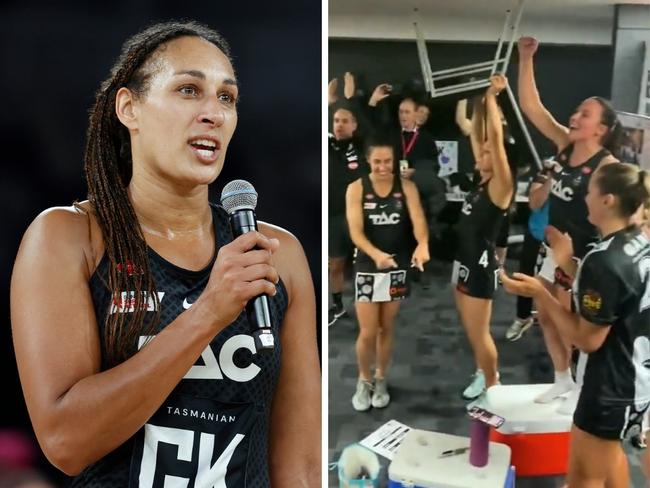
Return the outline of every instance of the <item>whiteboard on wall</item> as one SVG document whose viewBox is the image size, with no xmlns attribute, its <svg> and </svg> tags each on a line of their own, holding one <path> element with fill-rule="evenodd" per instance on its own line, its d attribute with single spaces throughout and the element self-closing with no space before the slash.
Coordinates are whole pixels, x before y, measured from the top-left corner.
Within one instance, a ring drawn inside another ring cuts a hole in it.
<svg viewBox="0 0 650 488">
<path fill-rule="evenodd" d="M 619 156 L 621 161 L 636 164 L 647 170 L 650 170 L 650 117 L 642 115 L 618 111 L 618 116 L 624 130 L 623 143 L 621 147 Z"/>
</svg>

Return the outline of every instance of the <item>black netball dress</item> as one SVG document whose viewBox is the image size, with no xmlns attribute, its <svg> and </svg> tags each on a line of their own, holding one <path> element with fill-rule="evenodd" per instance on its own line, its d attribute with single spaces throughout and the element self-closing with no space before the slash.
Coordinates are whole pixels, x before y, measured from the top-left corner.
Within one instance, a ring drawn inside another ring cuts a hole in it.
<svg viewBox="0 0 650 488">
<path fill-rule="evenodd" d="M 468 193 L 463 204 L 457 230 L 458 234 L 458 248 L 452 272 L 452 282 L 460 292 L 473 297 L 491 299 L 496 289 L 498 280 L 498 267 L 495 252 L 495 242 L 498 234 L 507 216 L 507 209 L 501 209 L 492 202 L 488 193 L 489 181 L 480 185 L 473 191 Z"/>
<path fill-rule="evenodd" d="M 361 250 L 357 250 L 355 265 L 355 278 L 356 300 L 362 302 L 382 302 L 404 299 L 409 293 L 407 274 L 414 245 L 412 226 L 400 177 L 395 177 L 391 191 L 384 197 L 377 195 L 373 188 L 369 175 L 364 175 L 361 179 L 363 192 L 362 197 L 364 220 L 364 234 L 371 243 L 383 252 L 394 255 L 398 268 L 394 269 L 378 270 L 373 260 Z"/>
<path fill-rule="evenodd" d="M 634 226 L 604 237 L 583 259 L 573 289 L 574 306 L 585 320 L 596 325 L 612 326 L 601 348 L 588 355 L 583 386 L 574 417 L 574 423 L 583 430 L 599 437 L 610 439 L 622 439 L 632 427 L 640 427 L 643 415 L 650 404 L 650 242 L 645 234 Z"/>
<path fill-rule="evenodd" d="M 246 316 L 243 312 L 237 319 L 216 336 L 158 410 L 135 435 L 114 451 L 87 468 L 71 482 L 74 487 L 115 488 L 119 487 L 160 488 L 172 486 L 234 488 L 266 488 L 270 487 L 268 467 L 268 433 L 271 402 L 279 374 L 281 353 L 278 340 L 275 350 L 267 355 L 257 355 Z M 199 271 L 190 271 L 177 267 L 149 249 L 150 266 L 154 277 L 160 305 L 159 331 L 163 329 L 196 300 L 207 284 L 214 262 Z M 132 293 L 125 291 L 113 298 L 106 284 L 108 280 L 108 259 L 104 256 L 90 281 L 96 315 L 102 337 L 106 314 L 131 313 L 133 309 Z M 217 250 L 233 240 L 225 209 L 212 205 Z M 287 305 L 287 292 L 281 281 L 276 296 L 269 297 L 274 335 L 279 338 L 279 330 Z M 147 305 L 149 312 L 154 313 L 155 301 L 149 297 Z M 134 349 L 142 346 L 148 338 L 141 336 Z M 105 358 L 105 345 L 102 340 L 102 357 Z"/>
</svg>

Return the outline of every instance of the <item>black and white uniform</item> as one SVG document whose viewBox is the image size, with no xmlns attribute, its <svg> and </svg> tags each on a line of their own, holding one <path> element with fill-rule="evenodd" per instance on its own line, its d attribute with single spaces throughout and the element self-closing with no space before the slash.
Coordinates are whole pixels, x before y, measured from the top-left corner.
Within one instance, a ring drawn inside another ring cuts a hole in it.
<svg viewBox="0 0 650 488">
<path fill-rule="evenodd" d="M 271 404 L 279 374 L 281 350 L 278 339 L 272 354 L 257 355 L 246 314 L 242 313 L 235 321 L 218 334 L 160 407 L 137 433 L 108 455 L 88 467 L 72 480 L 72 487 L 121 488 L 125 487 L 158 488 L 173 486 L 235 488 L 266 488 L 270 486 L 268 466 L 268 435 Z M 149 248 L 149 261 L 156 285 L 160 308 L 159 331 L 163 329 L 196 300 L 207 285 L 214 261 L 199 271 L 191 271 L 175 266 Z M 132 313 L 134 305 L 128 291 L 113 299 L 107 286 L 109 265 L 108 258 L 104 256 L 90 281 L 95 312 L 100 331 L 103 370 L 107 369 L 103 330 L 107 313 Z M 287 304 L 287 290 L 280 280 L 277 294 L 269 298 L 273 333 L 277 340 Z M 218 206 L 212 206 L 212 211 L 217 250 L 233 240 L 226 211 Z M 155 306 L 154 299 L 148 298 L 147 318 L 151 319 Z M 132 344 L 131 354 L 141 347 L 146 338 L 141 336 L 137 344 Z"/>
<path fill-rule="evenodd" d="M 458 249 L 452 272 L 452 282 L 460 292 L 473 297 L 491 299 L 497 287 L 498 277 L 498 267 L 495 251 L 495 241 L 504 221 L 507 217 L 507 209 L 501 209 L 492 202 L 488 194 L 488 181 L 480 185 L 473 191 L 468 193 L 463 204 L 458 225 Z"/>
<path fill-rule="evenodd" d="M 328 256 L 335 258 L 346 257 L 352 254 L 353 245 L 349 235 L 346 217 L 346 207 L 345 198 L 348 185 L 367 173 L 367 165 L 363 156 L 362 145 L 360 141 L 355 138 L 337 141 L 333 135 L 329 133 L 328 144 L 328 156 L 329 176 L 328 199 L 329 203 L 328 216 Z"/>
<path fill-rule="evenodd" d="M 551 174 L 552 181 L 551 191 L 549 195 L 549 224 L 568 234 L 573 241 L 574 257 L 577 261 L 583 258 L 594 243 L 598 241 L 598 233 L 596 229 L 588 220 L 588 211 L 585 200 L 590 179 L 604 158 L 611 154 L 608 150 L 602 149 L 580 165 L 574 166 L 569 165 L 570 158 L 574 147 L 570 145 L 557 155 L 556 160 L 557 164 Z M 568 289 L 571 287 L 571 280 L 557 265 L 551 249 L 547 247 L 543 264 L 539 275 L 551 283 L 558 283 Z"/>
<path fill-rule="evenodd" d="M 582 390 L 574 416 L 575 425 L 588 433 L 606 439 L 623 439 L 633 426 L 640 429 L 643 415 L 650 403 L 650 242 L 645 234 L 635 227 L 629 227 L 606 237 L 585 256 L 579 268 L 573 291 L 574 305 L 584 319 L 597 326 L 612 326 L 601 348 L 588 355 Z"/>
<path fill-rule="evenodd" d="M 358 248 L 355 263 L 355 292 L 356 302 L 385 302 L 403 299 L 409 294 L 407 272 L 414 247 L 413 230 L 400 177 L 395 177 L 392 189 L 386 197 L 380 197 L 374 190 L 368 174 L 361 178 L 363 192 L 362 200 L 364 219 L 363 226 L 365 235 L 372 244 L 383 252 L 394 255 L 398 268 L 382 270 L 377 269 L 373 260 Z"/>
</svg>

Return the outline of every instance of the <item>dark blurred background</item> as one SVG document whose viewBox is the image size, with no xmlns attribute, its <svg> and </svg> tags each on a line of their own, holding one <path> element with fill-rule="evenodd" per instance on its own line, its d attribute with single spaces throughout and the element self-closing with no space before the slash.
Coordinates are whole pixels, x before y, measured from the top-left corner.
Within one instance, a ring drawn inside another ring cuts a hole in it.
<svg viewBox="0 0 650 488">
<path fill-rule="evenodd" d="M 123 40 L 149 24 L 170 19 L 195 19 L 221 32 L 230 43 L 240 87 L 239 123 L 227 155 L 224 171 L 211 188 L 211 200 L 216 202 L 223 185 L 234 178 L 249 180 L 259 193 L 258 218 L 288 229 L 302 241 L 310 263 L 320 309 L 321 248 L 321 3 L 308 1 L 256 2 L 254 7 L 228 2 L 181 2 L 140 0 L 103 2 L 51 1 L 1 2 L 0 7 L 0 89 L 2 104 L 0 111 L 0 141 L 2 165 L 0 180 L 0 205 L 4 210 L 0 244 L 0 347 L 3 407 L 0 422 L 0 432 L 10 429 L 32 436 L 16 369 L 10 329 L 9 288 L 11 269 L 23 232 L 38 213 L 50 206 L 70 205 L 75 199 L 86 199 L 82 159 L 88 111 L 99 86 L 118 55 Z M 64 484 L 65 478 L 40 457 L 40 451 L 30 455 L 27 449 L 21 462 L 27 465 L 35 455 L 34 463 L 56 487 Z M 0 444 L 19 446 L 13 433 L 8 440 L 0 435 Z"/>
</svg>

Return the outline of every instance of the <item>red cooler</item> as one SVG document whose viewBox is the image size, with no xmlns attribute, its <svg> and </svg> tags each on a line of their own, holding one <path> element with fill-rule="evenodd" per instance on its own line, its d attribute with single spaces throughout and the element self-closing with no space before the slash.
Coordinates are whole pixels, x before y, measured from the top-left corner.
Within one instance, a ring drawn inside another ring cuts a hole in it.
<svg viewBox="0 0 650 488">
<path fill-rule="evenodd" d="M 548 404 L 538 404 L 533 401 L 536 396 L 550 388 L 551 384 L 536 384 L 534 385 L 497 385 L 488 389 L 486 409 L 506 419 L 505 423 L 498 429 L 491 432 L 490 440 L 510 446 L 512 453 L 511 464 L 516 467 L 517 476 L 537 476 L 560 475 L 567 473 L 572 415 L 564 415 L 557 413 L 557 409 L 565 399 L 561 397 Z"/>
</svg>

